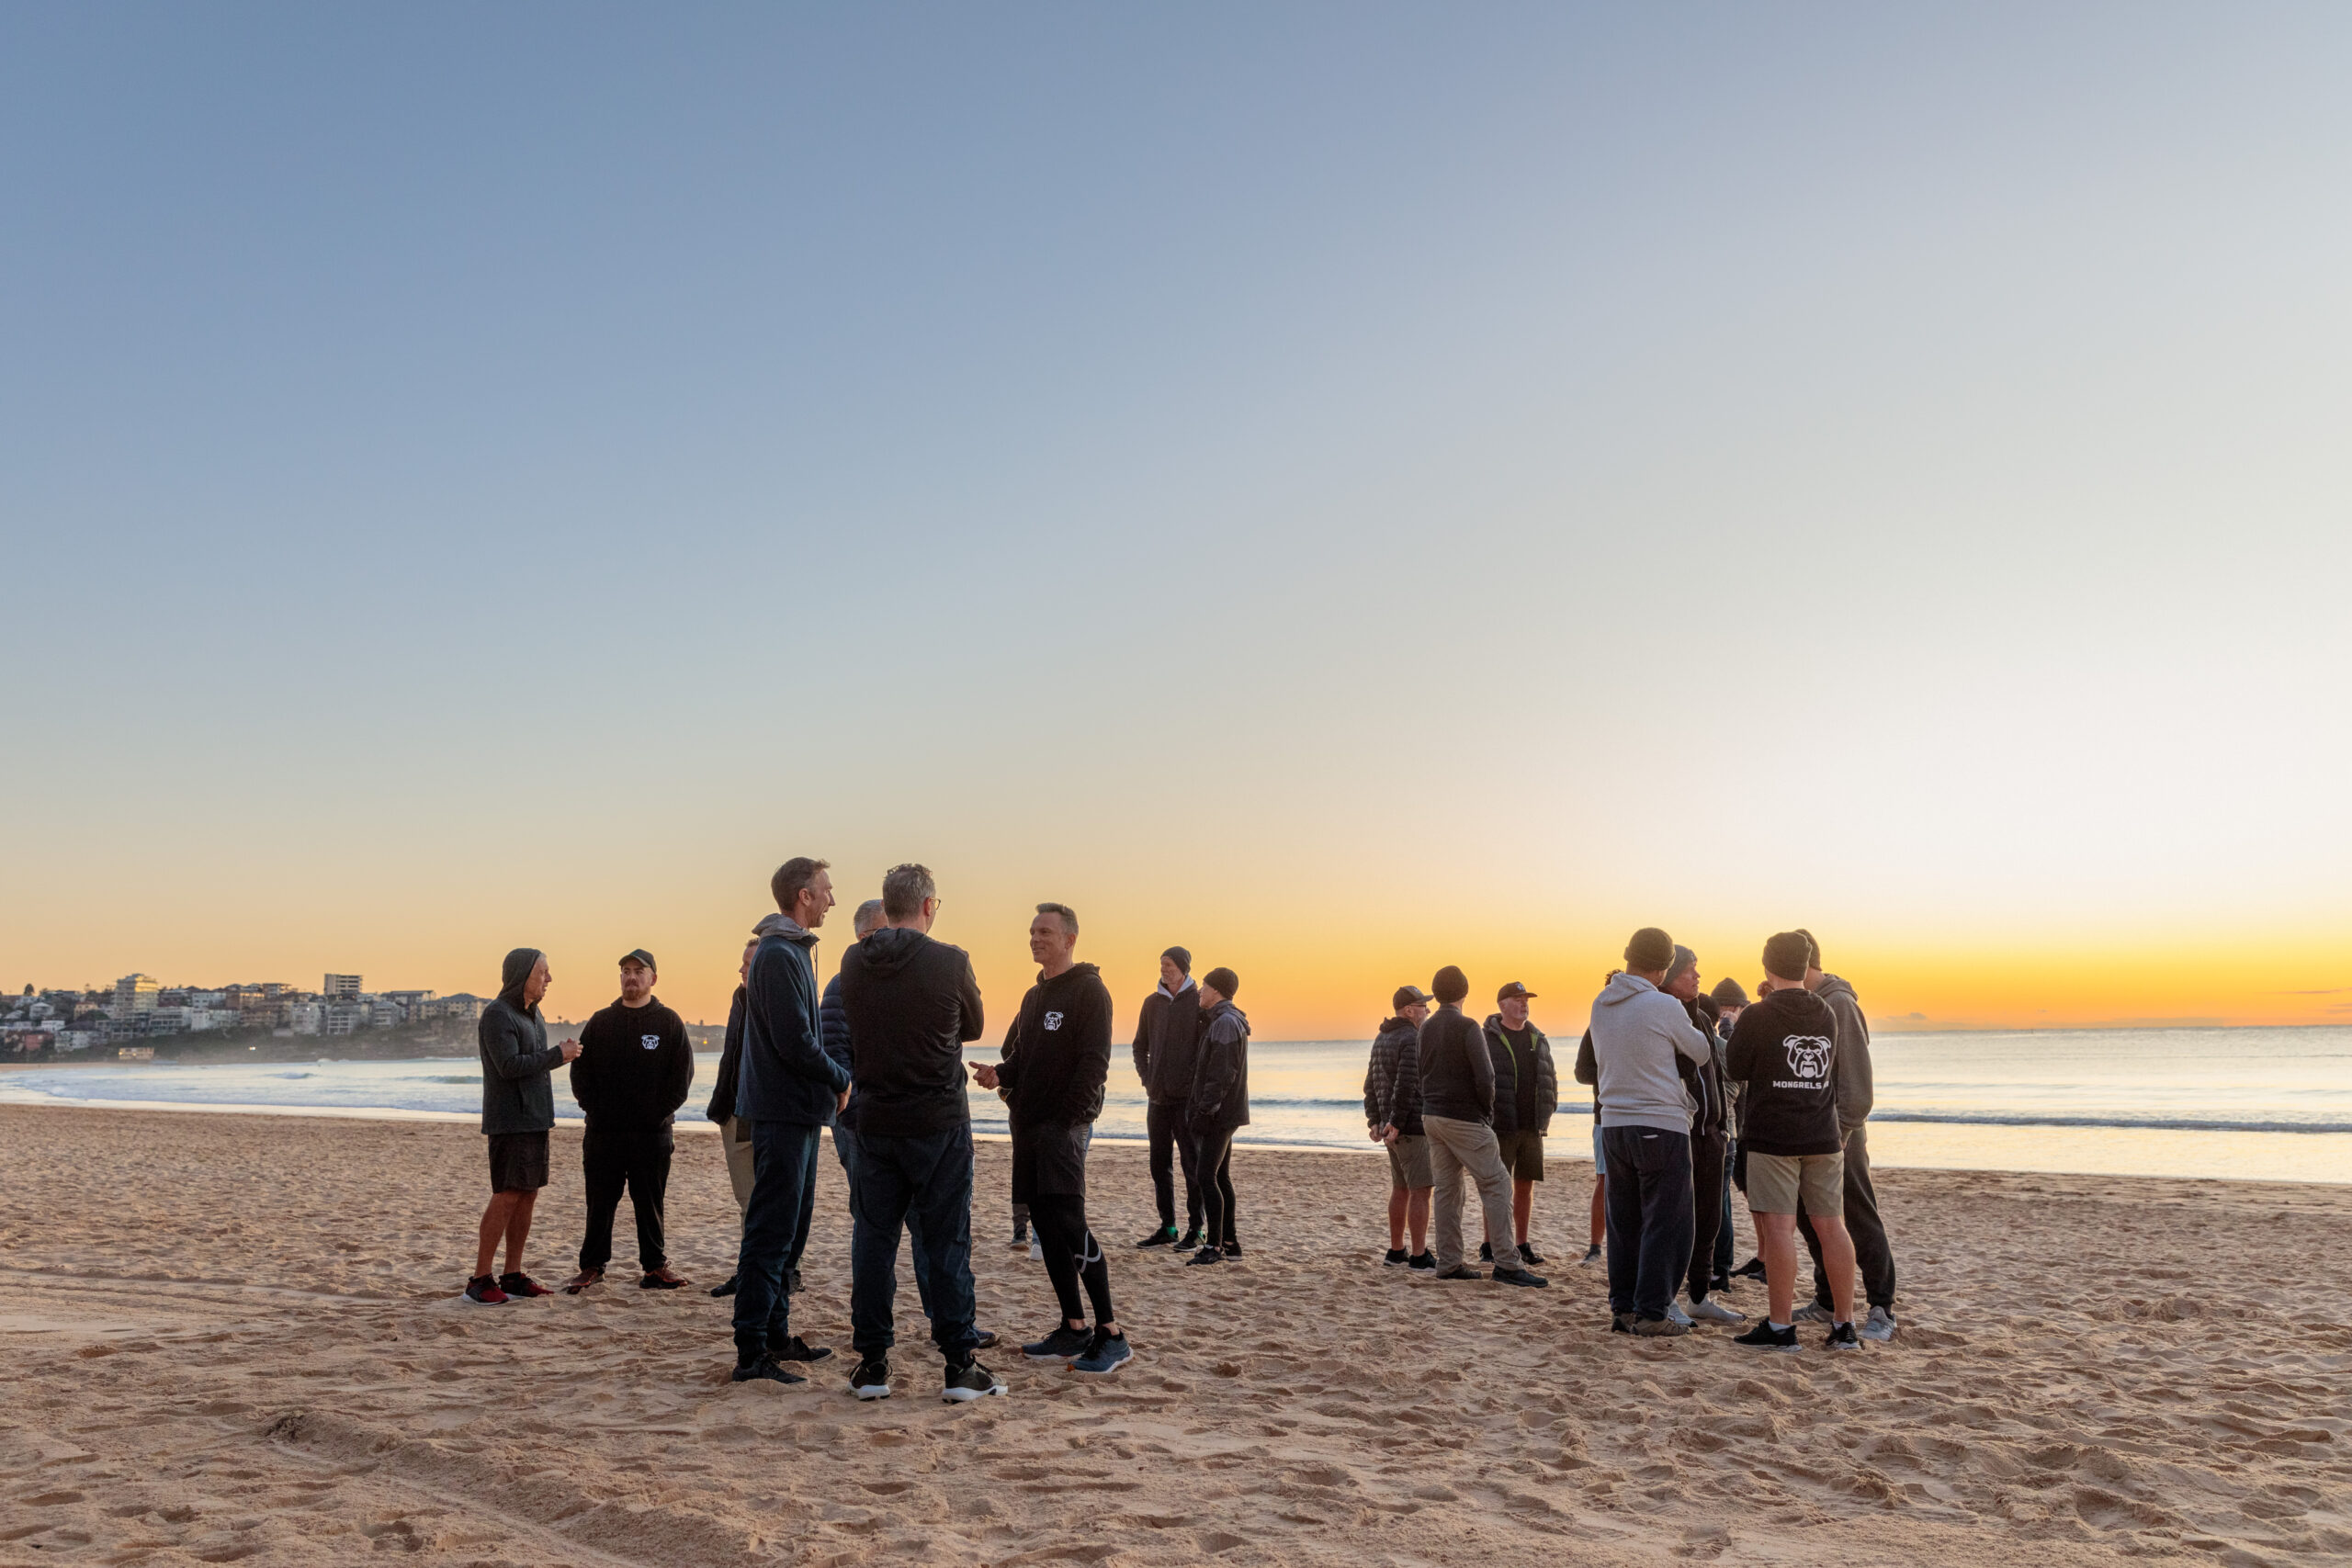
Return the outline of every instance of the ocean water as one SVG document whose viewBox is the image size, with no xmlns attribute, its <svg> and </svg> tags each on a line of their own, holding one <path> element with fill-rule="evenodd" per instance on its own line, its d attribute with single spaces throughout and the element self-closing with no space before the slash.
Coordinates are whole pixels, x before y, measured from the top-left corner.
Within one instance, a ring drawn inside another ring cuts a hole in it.
<svg viewBox="0 0 2352 1568">
<path fill-rule="evenodd" d="M 2352 1028 L 1917 1033 L 1883 1035 L 1873 1043 L 1876 1100 L 1870 1136 L 1877 1164 L 2352 1183 Z M 130 1063 L 14 1069 L 0 1074 L 0 1103 L 133 1105 L 469 1120 L 480 1111 L 480 1068 L 465 1057 L 415 1061 L 185 1065 Z M 1251 1044 L 1252 1123 L 1239 1142 L 1376 1152 L 1365 1138 L 1360 1094 L 1369 1040 Z M 1563 1090 L 1548 1148 L 1555 1162 L 1589 1158 L 1589 1097 L 1570 1077 L 1574 1038 L 1555 1042 Z M 1145 1106 L 1124 1046 L 1115 1053 L 1098 1137 L 1142 1139 Z M 1003 1107 L 993 1094 L 971 1091 L 976 1132 L 1003 1134 Z M 702 1055 L 684 1117 L 698 1115 L 717 1067 L 716 1055 Z M 580 1115 L 558 1074 L 558 1116 Z M 970 1060 L 994 1060 L 994 1049 L 973 1049 Z"/>
</svg>

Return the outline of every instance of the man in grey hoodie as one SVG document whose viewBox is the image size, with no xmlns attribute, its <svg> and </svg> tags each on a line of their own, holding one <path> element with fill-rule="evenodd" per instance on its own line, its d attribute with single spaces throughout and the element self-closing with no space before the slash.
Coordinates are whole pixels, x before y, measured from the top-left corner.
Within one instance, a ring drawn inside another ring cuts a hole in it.
<svg viewBox="0 0 2352 1568">
<path fill-rule="evenodd" d="M 1668 1337 L 1690 1332 L 1668 1314 L 1690 1259 L 1693 1228 L 1690 1127 L 1697 1105 L 1683 1082 L 1677 1057 L 1697 1065 L 1712 1060 L 1708 1038 L 1691 1023 L 1682 1005 L 1659 988 L 1676 955 L 1672 938 L 1656 927 L 1635 931 L 1624 952 L 1626 970 L 1612 976 L 1592 1006 L 1590 1022 L 1607 1170 L 1607 1255 L 1613 1331 Z"/>
<path fill-rule="evenodd" d="M 483 1072 L 482 1133 L 487 1136 L 492 1196 L 479 1223 L 477 1272 L 469 1280 L 464 1300 L 475 1305 L 503 1305 L 514 1296 L 542 1296 L 551 1293 L 526 1273 L 522 1261 L 538 1190 L 546 1185 L 548 1173 L 548 1134 L 554 1122 L 551 1070 L 579 1055 L 579 1043 L 569 1039 L 550 1048 L 538 1006 L 551 981 L 550 967 L 540 950 L 518 947 L 504 957 L 499 996 L 484 1008 L 478 1025 L 478 1046 Z M 493 1279 L 490 1271 L 501 1237 L 505 1241 L 506 1274 Z"/>
<path fill-rule="evenodd" d="M 1876 1198 L 1868 1157 L 1866 1124 L 1874 1099 L 1868 1025 L 1851 984 L 1822 970 L 1819 946 L 1810 932 L 1799 928 L 1809 948 L 1804 987 L 1827 1003 L 1836 1021 L 1837 1104 L 1843 1142 L 1843 1213 L 1864 1284 L 1870 1314 L 1858 1331 L 1861 1338 L 1883 1343 L 1895 1335 L 1896 1268 Z M 1831 1321 L 1834 1316 L 1830 1281 L 1824 1264 L 1822 1244 L 1808 1217 L 1801 1217 L 1799 1227 L 1814 1263 L 1815 1300 L 1794 1314 L 1800 1322 Z"/>
</svg>

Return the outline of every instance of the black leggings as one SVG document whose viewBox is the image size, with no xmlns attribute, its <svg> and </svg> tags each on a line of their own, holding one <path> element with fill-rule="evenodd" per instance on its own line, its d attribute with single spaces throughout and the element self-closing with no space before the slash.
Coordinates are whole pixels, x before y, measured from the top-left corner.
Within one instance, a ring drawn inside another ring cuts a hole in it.
<svg viewBox="0 0 2352 1568">
<path fill-rule="evenodd" d="M 1079 1286 L 1083 1283 L 1086 1296 L 1092 1302 L 1097 1325 L 1115 1322 L 1104 1254 L 1087 1225 L 1083 1196 L 1069 1194 L 1039 1194 L 1028 1205 L 1043 1257 L 1066 1322 L 1084 1320 Z"/>
<path fill-rule="evenodd" d="M 1200 1134 L 1199 1169 L 1204 1217 L 1204 1242 L 1228 1247 L 1238 1245 L 1236 1227 L 1236 1203 L 1231 1174 L 1231 1148 L 1237 1128 L 1227 1128 Z"/>
<path fill-rule="evenodd" d="M 1724 1192 L 1726 1141 L 1723 1134 L 1694 1134 L 1690 1143 L 1693 1172 L 1693 1243 L 1687 1276 L 1689 1296 L 1694 1303 L 1707 1299 L 1714 1269 Z"/>
</svg>

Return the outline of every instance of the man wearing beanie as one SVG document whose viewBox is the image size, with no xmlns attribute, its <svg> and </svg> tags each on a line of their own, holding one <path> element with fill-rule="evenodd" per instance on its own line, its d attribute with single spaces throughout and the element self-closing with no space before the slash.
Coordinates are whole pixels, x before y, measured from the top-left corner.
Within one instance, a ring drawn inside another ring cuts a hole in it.
<svg viewBox="0 0 2352 1568">
<path fill-rule="evenodd" d="M 1590 1024 L 1607 1178 L 1606 1189 L 1609 1284 L 1613 1329 L 1650 1337 L 1673 1337 L 1690 1330 L 1668 1316 L 1678 1281 L 1688 1269 L 1693 1232 L 1690 1127 L 1699 1104 L 1685 1085 L 1679 1061 L 1702 1064 L 1712 1057 L 1707 1037 L 1691 1023 L 1681 1003 L 1659 989 L 1675 960 L 1675 947 L 1668 934 L 1655 927 L 1636 931 L 1623 953 L 1627 969 L 1612 976 L 1592 1005 Z"/>
<path fill-rule="evenodd" d="M 1134 1066 L 1146 1092 L 1150 1174 L 1160 1224 L 1136 1246 L 1145 1248 L 1173 1245 L 1187 1248 L 1198 1245 L 1203 1204 L 1196 1170 L 1197 1147 L 1186 1125 L 1201 1017 L 1201 997 L 1190 975 L 1192 957 L 1187 949 L 1173 945 L 1159 957 L 1160 985 L 1143 1003 L 1133 1045 Z M 1181 1160 L 1185 1195 L 1186 1230 L 1181 1241 L 1174 1222 L 1173 1168 Z"/>
<path fill-rule="evenodd" d="M 1693 951 L 1678 943 L 1662 988 L 1683 1006 L 1692 1024 L 1708 1039 L 1708 1060 L 1694 1066 L 1681 1062 L 1685 1084 L 1699 1105 L 1691 1122 L 1693 1191 L 1693 1238 L 1688 1273 L 1689 1307 L 1669 1307 L 1668 1317 L 1726 1324 L 1745 1321 L 1743 1314 L 1710 1299 L 1718 1232 L 1725 1200 L 1728 1112 L 1723 1071 L 1724 1047 L 1717 1029 L 1717 1015 L 1713 999 L 1701 994 L 1697 958 Z"/>
<path fill-rule="evenodd" d="M 1495 1066 L 1482 1029 L 1464 1015 L 1461 1005 L 1468 993 L 1468 980 L 1458 967 L 1448 965 L 1434 976 L 1431 989 L 1439 1006 L 1419 1030 L 1417 1050 L 1422 1095 L 1422 1123 L 1430 1141 L 1438 1279 L 1474 1280 L 1482 1277 L 1464 1263 L 1461 1213 L 1464 1173 L 1477 1186 L 1489 1236 L 1511 1236 L 1510 1183 L 1492 1126 L 1496 1089 Z M 1492 1276 L 1498 1282 L 1536 1288 L 1548 1282 L 1500 1253 Z"/>
<path fill-rule="evenodd" d="M 1418 1029 L 1428 1019 L 1430 997 L 1415 986 L 1399 987 L 1392 997 L 1392 1016 L 1385 1021 L 1372 1046 L 1364 1087 L 1364 1107 L 1371 1139 L 1387 1148 L 1392 1181 L 1388 1215 L 1390 1246 L 1384 1261 L 1386 1266 L 1405 1266 L 1419 1271 L 1435 1271 L 1434 1260 L 1426 1248 L 1433 1179 L 1422 1113 L 1418 1054 Z"/>
<path fill-rule="evenodd" d="M 1724 1073 L 1724 1088 L 1731 1114 L 1730 1135 L 1726 1140 L 1723 1192 L 1712 1263 L 1711 1291 L 1719 1292 L 1729 1288 L 1736 1248 L 1732 1198 L 1732 1172 L 1736 1167 L 1738 1085 Z M 1750 1000 L 1737 979 L 1725 976 L 1708 994 L 1717 1009 L 1716 1046 L 1720 1067 L 1731 1035 L 1739 1016 Z M 1740 1270 L 1742 1277 L 1763 1278 L 1761 1257 L 1756 1257 Z"/>
<path fill-rule="evenodd" d="M 1897 1326 L 1894 1310 L 1897 1274 L 1883 1221 L 1877 1205 L 1867 1150 L 1866 1122 L 1874 1100 L 1869 1030 L 1852 985 L 1823 970 L 1818 943 L 1810 932 L 1799 927 L 1794 933 L 1807 944 L 1804 987 L 1827 1004 L 1837 1023 L 1838 1106 L 1842 1140 L 1843 1216 L 1863 1280 L 1870 1311 L 1859 1332 L 1863 1338 L 1883 1342 L 1893 1339 Z M 1831 1315 L 1832 1299 L 1821 1240 L 1811 1224 L 1801 1218 L 1799 1229 L 1814 1262 L 1815 1299 L 1796 1314 L 1799 1321 L 1825 1321 Z"/>
<path fill-rule="evenodd" d="M 1187 1111 L 1190 1133 L 1197 1146 L 1204 1231 L 1202 1244 L 1189 1264 L 1214 1264 L 1240 1256 L 1230 1165 L 1233 1136 L 1250 1121 L 1247 1050 L 1250 1031 L 1247 1018 L 1232 1001 L 1239 982 L 1231 968 L 1212 968 L 1200 984 L 1201 1032 Z"/>
</svg>

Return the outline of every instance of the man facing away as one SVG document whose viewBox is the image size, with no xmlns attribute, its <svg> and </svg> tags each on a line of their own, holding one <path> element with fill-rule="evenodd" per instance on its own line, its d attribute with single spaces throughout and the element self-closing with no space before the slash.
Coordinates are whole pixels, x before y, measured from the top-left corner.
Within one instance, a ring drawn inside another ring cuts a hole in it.
<svg viewBox="0 0 2352 1568">
<path fill-rule="evenodd" d="M 1634 934 L 1624 952 L 1626 969 L 1611 976 L 1592 1005 L 1590 1024 L 1607 1175 L 1607 1256 L 1612 1330 L 1657 1337 L 1687 1334 L 1689 1326 L 1669 1317 L 1677 1280 L 1687 1271 L 1692 1238 L 1690 1126 L 1697 1107 L 1677 1064 L 1707 1060 L 1711 1047 L 1679 1003 L 1658 988 L 1674 959 L 1674 943 L 1662 929 L 1644 928 Z"/>
<path fill-rule="evenodd" d="M 982 1088 L 1006 1089 L 1012 1156 L 1012 1200 L 1028 1207 L 1060 1310 L 1062 1322 L 1042 1340 L 1023 1347 L 1028 1359 L 1066 1361 L 1080 1374 L 1109 1374 L 1133 1356 L 1114 1311 L 1105 1257 L 1088 1225 L 1085 1209 L 1085 1164 L 1092 1122 L 1101 1111 L 1111 1049 L 1112 1001 L 1095 965 L 1075 961 L 1079 919 L 1066 904 L 1044 903 L 1029 929 L 1030 950 L 1039 967 L 1038 982 L 1025 995 L 1000 1064 L 972 1064 L 972 1072 Z M 1081 1281 L 1096 1317 L 1090 1332 L 1080 1294 Z"/>
<path fill-rule="evenodd" d="M 1247 1018 L 1232 1001 L 1239 984 L 1235 971 L 1220 965 L 1201 981 L 1201 1037 L 1188 1107 L 1189 1130 L 1198 1147 L 1204 1225 L 1203 1243 L 1187 1265 L 1215 1264 L 1240 1256 L 1231 1171 L 1233 1137 L 1250 1122 L 1247 1050 L 1250 1031 Z"/>
<path fill-rule="evenodd" d="M 556 1065 L 575 1059 L 581 1047 L 572 1039 L 550 1048 L 538 1006 L 551 981 L 550 968 L 539 949 L 517 948 L 504 957 L 499 997 L 485 1006 L 478 1024 L 478 1047 L 483 1072 L 482 1130 L 487 1138 L 492 1195 L 479 1222 L 477 1271 L 469 1280 L 463 1299 L 476 1305 L 503 1304 L 513 1296 L 544 1296 L 551 1293 L 526 1273 L 523 1260 L 537 1192 L 548 1176 L 548 1135 L 553 1124 L 551 1071 Z M 501 1236 L 505 1240 L 506 1273 L 493 1279 L 491 1269 Z"/>
<path fill-rule="evenodd" d="M 1419 1029 L 1417 1050 L 1425 1131 L 1430 1142 L 1436 1239 L 1435 1279 L 1474 1280 L 1483 1277 L 1464 1263 L 1461 1211 L 1464 1173 L 1478 1190 L 1489 1235 L 1510 1235 L 1510 1179 L 1503 1166 L 1492 1124 L 1496 1083 L 1493 1059 L 1482 1030 L 1463 1013 L 1461 1004 L 1469 991 L 1465 976 L 1450 964 L 1435 974 L 1431 988 L 1439 1007 Z M 1514 1262 L 1497 1261 L 1493 1280 L 1516 1286 L 1543 1287 L 1548 1282 Z"/>
<path fill-rule="evenodd" d="M 1188 1129 L 1188 1108 L 1202 1012 L 1201 995 L 1190 975 L 1191 953 L 1176 945 L 1160 955 L 1160 986 L 1143 1002 L 1133 1047 L 1135 1067 L 1146 1091 L 1149 1166 L 1159 1224 L 1136 1246 L 1145 1248 L 1172 1245 L 1182 1249 L 1199 1243 L 1203 1203 L 1197 1168 L 1198 1149 Z M 1174 1166 L 1180 1161 L 1185 1192 L 1186 1227 L 1181 1238 L 1176 1228 L 1173 1188 Z"/>
<path fill-rule="evenodd" d="M 1774 935 L 1764 947 L 1765 995 L 1742 1014 L 1727 1050 L 1727 1071 L 1741 1083 L 1748 1201 L 1767 1271 L 1769 1315 L 1733 1342 L 1747 1348 L 1794 1351 L 1795 1233 L 1800 1209 L 1821 1235 L 1835 1316 L 1826 1347 L 1836 1351 L 1860 1348 L 1851 1317 L 1855 1252 L 1843 1220 L 1844 1186 L 1837 1100 L 1836 1021 L 1830 1007 L 1804 987 L 1808 942 L 1800 931 Z"/>
<path fill-rule="evenodd" d="M 1662 989 L 1682 1006 L 1690 1021 L 1707 1040 L 1706 1060 L 1684 1069 L 1685 1081 L 1698 1105 L 1690 1124 L 1691 1140 L 1693 1234 L 1687 1274 L 1688 1309 L 1669 1306 L 1668 1315 L 1693 1321 L 1730 1324 L 1745 1321 L 1745 1315 L 1711 1298 L 1717 1238 L 1724 1200 L 1728 1111 L 1722 1069 L 1724 1047 L 1718 1034 L 1713 1000 L 1700 994 L 1701 977 L 1694 952 L 1676 943 Z"/>
<path fill-rule="evenodd" d="M 747 986 L 752 960 L 761 940 L 755 935 L 743 946 L 739 971 L 739 983 L 731 999 L 713 1090 L 705 1117 L 718 1125 L 731 1190 L 739 1210 L 739 1222 L 747 1210 L 753 1181 L 753 1164 L 749 1124 L 733 1114 L 740 1083 L 740 1067 L 747 1007 Z M 728 1279 L 709 1292 L 719 1299 L 734 1295 L 739 1277 L 731 1272 Z"/>
<path fill-rule="evenodd" d="M 925 1255 L 932 1336 L 944 1359 L 944 1398 L 956 1403 L 1004 1393 L 1007 1386 L 976 1360 L 975 1293 L 970 1263 L 973 1150 L 962 1047 L 983 1032 L 982 999 L 967 953 L 929 936 L 941 903 L 929 869 L 909 863 L 885 874 L 882 902 L 885 925 L 846 950 L 840 970 L 840 998 L 853 1051 L 852 1078 L 857 1087 L 852 1198 L 854 1225 L 852 1315 L 858 1362 L 850 1383 L 858 1399 L 886 1398 L 890 1393 L 888 1354 L 895 1343 L 896 1265 L 901 1230 L 914 1215 L 913 1246 Z"/>
<path fill-rule="evenodd" d="M 1735 1238 L 1731 1194 L 1733 1190 L 1732 1172 L 1736 1168 L 1738 1084 L 1723 1072 L 1729 1112 L 1723 1196 L 1719 1210 L 1719 1225 L 1713 1255 L 1711 1291 L 1716 1293 L 1727 1290 L 1733 1278 L 1763 1278 L 1761 1257 L 1752 1257 L 1749 1263 L 1734 1271 Z M 1720 1069 L 1724 1064 L 1724 1055 L 1732 1031 L 1749 1000 L 1745 989 L 1736 978 L 1725 976 L 1708 993 L 1717 1008 L 1716 1053 Z"/>
<path fill-rule="evenodd" d="M 652 994 L 659 975 L 651 953 L 638 948 L 619 960 L 620 998 L 594 1014 L 582 1032 L 580 1053 L 571 1064 L 571 1088 L 587 1121 L 582 1147 L 588 1216 L 576 1276 L 565 1290 L 576 1295 L 601 1280 L 611 1257 L 613 1225 L 624 1188 L 631 1200 L 637 1233 L 642 1289 L 675 1290 L 688 1283 L 667 1267 L 663 1208 L 673 1150 L 673 1115 L 690 1090 L 695 1065 L 683 1021 Z"/>
<path fill-rule="evenodd" d="M 1511 981 L 1498 990 L 1497 1013 L 1488 1016 L 1482 1026 L 1496 1070 L 1494 1125 L 1503 1167 L 1513 1181 L 1512 1206 L 1516 1248 L 1520 1261 L 1532 1266 L 1544 1261 L 1530 1243 L 1533 1185 L 1544 1179 L 1544 1138 L 1557 1101 L 1556 1070 L 1547 1037 L 1530 1021 L 1528 1003 L 1535 997 L 1519 981 Z M 1481 1259 L 1492 1261 L 1493 1236 L 1481 1250 Z"/>
<path fill-rule="evenodd" d="M 1877 1201 L 1868 1156 L 1866 1123 L 1873 1103 L 1873 1078 L 1867 1023 L 1851 984 L 1821 969 L 1819 944 L 1808 931 L 1799 930 L 1809 949 L 1804 986 L 1828 1005 L 1835 1019 L 1838 1069 L 1838 1109 L 1842 1139 L 1843 1217 L 1864 1283 L 1870 1313 L 1860 1329 L 1860 1337 L 1882 1342 L 1891 1340 L 1898 1328 L 1894 1310 L 1897 1271 Z M 1814 1298 L 1797 1313 L 1797 1321 L 1823 1321 L 1832 1314 L 1832 1294 L 1820 1238 L 1807 1220 L 1799 1224 L 1814 1264 Z"/>
<path fill-rule="evenodd" d="M 1390 1247 L 1384 1258 L 1385 1267 L 1405 1266 L 1416 1271 L 1433 1272 L 1436 1265 L 1427 1247 L 1433 1177 L 1422 1111 L 1418 1058 L 1418 1030 L 1428 1018 L 1430 997 L 1415 986 L 1404 986 L 1392 994 L 1392 1016 L 1383 1023 L 1373 1043 L 1364 1085 L 1364 1105 L 1371 1140 L 1386 1146 L 1392 1183 L 1388 1211 Z"/>
<path fill-rule="evenodd" d="M 798 856 L 779 866 L 770 883 L 779 913 L 763 920 L 746 986 L 746 1016 L 736 1115 L 751 1123 L 754 1174 L 752 1195 L 743 1221 L 733 1320 L 737 1382 L 760 1379 L 787 1383 L 805 1382 L 785 1363 L 822 1359 L 831 1350 L 808 1346 L 789 1331 L 786 1270 L 802 1243 L 803 1195 L 814 1179 L 819 1133 L 847 1100 L 850 1075 L 822 1052 L 820 997 L 812 965 L 817 930 L 835 901 L 826 862 Z"/>
</svg>

